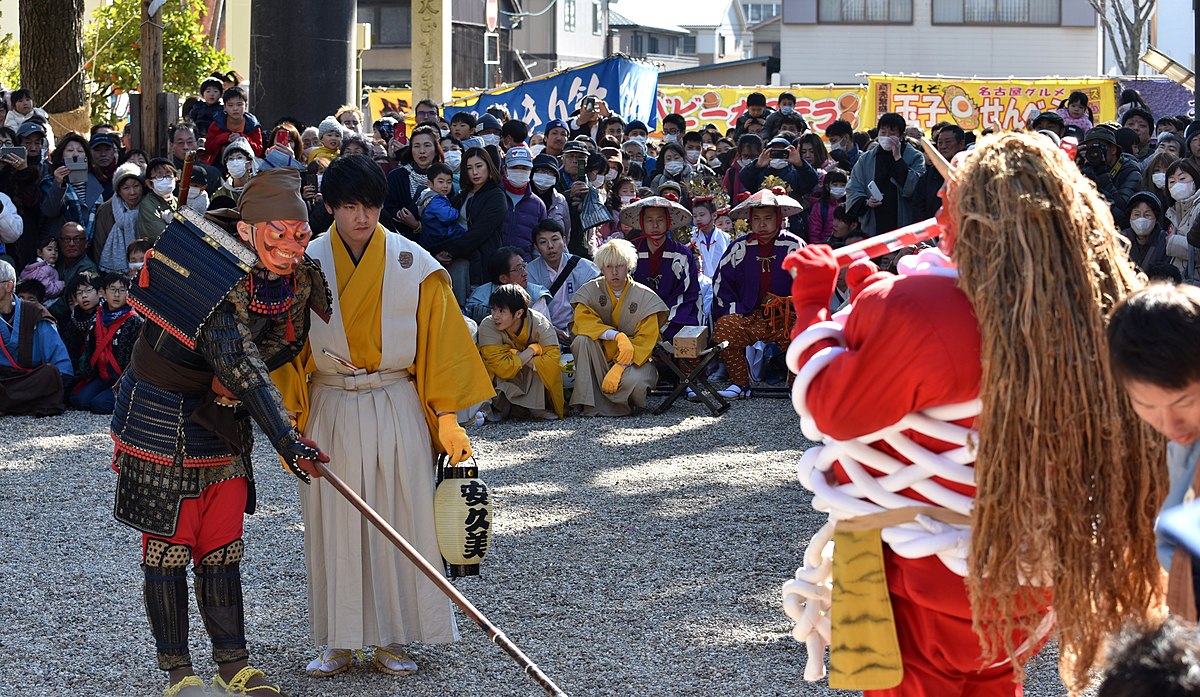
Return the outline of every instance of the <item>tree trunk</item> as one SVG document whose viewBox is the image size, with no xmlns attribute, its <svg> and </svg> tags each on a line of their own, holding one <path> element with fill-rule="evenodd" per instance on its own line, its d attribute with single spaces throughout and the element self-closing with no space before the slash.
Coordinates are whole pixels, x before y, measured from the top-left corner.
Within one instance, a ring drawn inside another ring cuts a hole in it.
<svg viewBox="0 0 1200 697">
<path fill-rule="evenodd" d="M 84 0 L 20 0 L 19 5 L 21 87 L 31 89 L 35 104 L 51 114 L 60 114 L 77 110 L 85 105 L 84 75 L 80 70 L 83 64 L 82 29 L 84 10 Z"/>
</svg>

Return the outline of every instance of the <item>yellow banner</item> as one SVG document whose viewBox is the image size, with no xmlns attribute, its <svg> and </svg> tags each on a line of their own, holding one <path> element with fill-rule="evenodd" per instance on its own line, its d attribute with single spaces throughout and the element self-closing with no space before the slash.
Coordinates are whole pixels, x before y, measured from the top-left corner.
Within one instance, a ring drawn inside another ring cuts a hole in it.
<svg viewBox="0 0 1200 697">
<path fill-rule="evenodd" d="M 1094 122 L 1099 124 L 1116 118 L 1117 81 L 1111 79 L 1097 78 L 994 79 L 976 80 L 903 76 L 869 75 L 867 95 L 860 115 L 864 129 L 874 126 L 879 115 L 888 112 L 898 112 L 910 126 L 918 126 L 928 132 L 937 122 L 952 121 L 965 129 L 978 131 L 990 127 L 1008 130 L 1024 128 L 1033 111 L 1056 110 L 1074 90 L 1088 94 Z"/>
<path fill-rule="evenodd" d="M 810 129 L 822 134 L 828 125 L 839 118 L 849 121 L 855 128 L 859 128 L 860 110 L 865 100 L 866 90 L 861 86 L 822 86 L 818 87 L 742 86 L 705 87 L 660 85 L 658 91 L 657 110 L 659 121 L 668 114 L 675 113 L 683 115 L 687 121 L 688 130 L 697 130 L 712 122 L 722 133 L 735 126 L 737 120 L 747 109 L 745 100 L 751 92 L 760 92 L 767 96 L 767 105 L 776 109 L 778 95 L 787 90 L 797 97 L 796 111 L 808 121 Z"/>
<path fill-rule="evenodd" d="M 411 89 L 388 89 L 386 90 L 374 90 L 368 93 L 369 116 L 372 121 L 379 119 L 386 111 L 393 111 L 406 115 L 410 128 L 414 123 L 413 109 L 414 105 Z M 452 90 L 453 99 L 478 94 L 475 90 Z"/>
</svg>

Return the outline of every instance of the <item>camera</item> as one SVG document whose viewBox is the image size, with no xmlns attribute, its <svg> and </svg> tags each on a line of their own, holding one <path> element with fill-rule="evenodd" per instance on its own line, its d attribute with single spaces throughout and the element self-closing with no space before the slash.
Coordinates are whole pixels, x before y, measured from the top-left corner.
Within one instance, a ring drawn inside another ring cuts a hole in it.
<svg viewBox="0 0 1200 697">
<path fill-rule="evenodd" d="M 583 98 L 582 103 L 582 108 L 588 110 L 596 110 L 597 99 L 595 95 L 588 95 Z"/>
<path fill-rule="evenodd" d="M 776 148 L 770 150 L 770 157 L 773 159 L 787 159 L 789 156 L 787 149 Z"/>
<path fill-rule="evenodd" d="M 1096 141 L 1086 145 L 1083 150 L 1084 160 L 1090 164 L 1103 164 L 1107 157 L 1107 150 L 1105 142 L 1100 141 Z"/>
</svg>

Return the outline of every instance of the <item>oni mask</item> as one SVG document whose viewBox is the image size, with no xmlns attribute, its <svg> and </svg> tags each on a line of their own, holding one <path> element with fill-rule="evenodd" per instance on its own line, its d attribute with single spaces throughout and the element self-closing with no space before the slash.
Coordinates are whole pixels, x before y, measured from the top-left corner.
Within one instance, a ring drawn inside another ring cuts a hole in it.
<svg viewBox="0 0 1200 697">
<path fill-rule="evenodd" d="M 290 275 L 299 265 L 312 236 L 311 230 L 307 221 L 271 221 L 252 224 L 238 221 L 237 227 L 239 236 L 243 242 L 255 249 L 261 266 L 271 272 L 280 275 Z"/>
</svg>

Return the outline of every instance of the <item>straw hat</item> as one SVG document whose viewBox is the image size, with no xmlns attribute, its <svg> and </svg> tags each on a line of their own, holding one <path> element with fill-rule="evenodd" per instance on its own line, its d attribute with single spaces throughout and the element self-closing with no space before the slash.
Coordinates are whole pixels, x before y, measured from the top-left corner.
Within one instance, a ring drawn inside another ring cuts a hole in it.
<svg viewBox="0 0 1200 697">
<path fill-rule="evenodd" d="M 668 229 L 673 229 L 691 224 L 692 214 L 682 205 L 661 196 L 652 196 L 631 202 L 620 211 L 620 222 L 624 225 L 640 230 L 642 211 L 649 208 L 663 208 L 668 211 L 669 219 Z"/>
<path fill-rule="evenodd" d="M 802 205 L 791 197 L 781 192 L 777 193 L 770 189 L 763 189 L 754 194 L 733 208 L 729 213 L 732 219 L 749 218 L 751 208 L 778 208 L 783 217 L 788 217 L 798 214 L 802 211 Z"/>
</svg>

